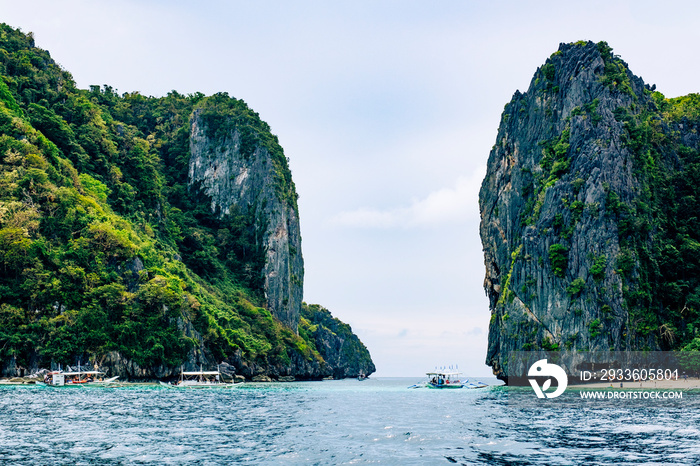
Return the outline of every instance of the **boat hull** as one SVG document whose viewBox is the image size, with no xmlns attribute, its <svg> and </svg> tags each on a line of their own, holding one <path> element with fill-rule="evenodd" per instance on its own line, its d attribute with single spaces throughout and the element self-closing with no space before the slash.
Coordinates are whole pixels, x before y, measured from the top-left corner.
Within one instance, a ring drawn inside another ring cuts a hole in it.
<svg viewBox="0 0 700 466">
<path fill-rule="evenodd" d="M 427 387 L 433 389 L 459 389 L 464 388 L 464 385 L 460 384 L 437 384 L 429 383 L 428 382 Z"/>
<path fill-rule="evenodd" d="M 162 386 L 171 389 L 228 389 L 236 387 L 244 384 L 242 383 L 225 383 L 193 384 L 179 384 L 175 385 L 162 382 L 158 382 Z"/>
<path fill-rule="evenodd" d="M 115 383 L 118 383 L 117 380 L 120 376 L 116 376 L 100 381 L 89 381 L 67 382 L 60 385 L 51 383 L 41 382 L 36 382 L 37 385 L 55 388 L 74 387 L 81 387 L 88 386 L 92 387 L 97 386 L 109 386 Z"/>
</svg>

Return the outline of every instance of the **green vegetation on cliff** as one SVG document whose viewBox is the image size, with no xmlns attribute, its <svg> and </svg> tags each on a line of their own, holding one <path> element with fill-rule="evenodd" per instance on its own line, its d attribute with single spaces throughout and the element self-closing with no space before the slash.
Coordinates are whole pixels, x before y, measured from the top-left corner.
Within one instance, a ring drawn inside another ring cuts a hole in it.
<svg viewBox="0 0 700 466">
<path fill-rule="evenodd" d="M 309 344 L 314 351 L 318 351 L 325 360 L 331 363 L 336 368 L 333 375 L 337 378 L 352 376 L 361 373 L 367 375 L 375 370 L 369 352 L 365 346 L 353 332 L 350 326 L 333 317 L 328 310 L 318 305 L 309 305 L 303 303 L 299 329 L 299 333 Z M 351 363 L 343 365 L 337 363 L 341 361 L 352 361 Z"/>
<path fill-rule="evenodd" d="M 262 270 L 266 258 L 255 227 L 255 210 L 235 209 L 227 217 L 211 211 L 209 199 L 188 182 L 190 116 L 197 110 L 207 119 L 209 131 L 225 138 L 227 125 L 236 125 L 243 138 L 243 152 L 251 155 L 257 146 L 266 148 L 273 156 L 279 195 L 296 206 L 296 195 L 285 155 L 268 126 L 244 102 L 219 93 L 208 98 L 202 94 L 182 95 L 174 91 L 161 98 L 145 97 L 136 92 L 120 95 L 109 86 L 78 90 L 70 74 L 55 64 L 48 52 L 35 47 L 33 38 L 4 24 L 0 29 L 0 362 L 26 367 L 97 359 L 114 350 L 142 367 L 179 366 L 193 349 L 204 351 L 217 361 L 227 360 L 244 365 L 288 367 L 293 359 L 324 362 L 308 332 L 285 327 L 265 309 Z"/>
<path fill-rule="evenodd" d="M 639 99 L 639 104 L 630 108 L 618 107 L 615 111 L 615 118 L 623 124 L 625 132 L 624 143 L 632 155 L 634 172 L 638 181 L 638 197 L 624 201 L 613 190 L 608 193 L 609 206 L 605 209 L 618 225 L 621 252 L 617 259 L 617 270 L 625 279 L 625 296 L 633 331 L 642 336 L 655 334 L 662 349 L 671 349 L 685 346 L 700 334 L 700 209 L 696 201 L 700 198 L 700 145 L 697 132 L 700 127 L 700 97 L 696 94 L 669 100 L 659 93 L 647 90 Z"/>
</svg>

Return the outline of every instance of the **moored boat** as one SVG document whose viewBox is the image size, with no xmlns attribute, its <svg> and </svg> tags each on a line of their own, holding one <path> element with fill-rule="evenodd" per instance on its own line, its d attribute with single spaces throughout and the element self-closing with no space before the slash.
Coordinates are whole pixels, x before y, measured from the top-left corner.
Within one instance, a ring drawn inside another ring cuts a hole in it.
<svg viewBox="0 0 700 466">
<path fill-rule="evenodd" d="M 119 376 L 108 378 L 104 378 L 104 372 L 95 370 L 89 371 L 81 370 L 80 365 L 77 371 L 66 371 L 60 370 L 48 372 L 44 378 L 44 385 L 57 387 L 68 386 L 79 386 L 108 385 L 116 381 Z"/>
<path fill-rule="evenodd" d="M 223 382 L 221 374 L 217 367 L 217 371 L 203 371 L 200 366 L 200 371 L 181 371 L 179 380 L 175 383 L 166 383 L 161 381 L 159 385 L 169 388 L 230 388 L 241 385 L 243 383 L 227 382 Z"/>
<path fill-rule="evenodd" d="M 438 370 L 426 373 L 428 379 L 427 386 L 428 388 L 451 389 L 463 388 L 463 384 L 460 378 L 461 373 L 455 370 L 448 369 L 444 370 Z"/>
<path fill-rule="evenodd" d="M 488 386 L 487 384 L 477 381 L 472 382 L 468 380 L 461 380 L 461 372 L 451 369 L 436 369 L 435 371 L 426 373 L 428 379 L 426 383 L 413 385 L 407 388 L 422 388 L 424 387 L 438 389 L 457 389 L 466 388 L 470 389 L 483 388 Z"/>
</svg>

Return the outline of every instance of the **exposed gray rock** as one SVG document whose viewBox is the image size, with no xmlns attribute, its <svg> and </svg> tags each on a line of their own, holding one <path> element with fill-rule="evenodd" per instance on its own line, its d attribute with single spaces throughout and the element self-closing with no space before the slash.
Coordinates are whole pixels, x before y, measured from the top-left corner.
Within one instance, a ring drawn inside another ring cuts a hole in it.
<svg viewBox="0 0 700 466">
<path fill-rule="evenodd" d="M 156 366 L 142 367 L 133 361 L 123 357 L 118 351 L 110 351 L 101 358 L 99 366 L 100 370 L 105 371 L 107 377 L 119 376 L 121 380 L 125 381 L 130 380 L 159 379 L 163 379 L 176 376 L 180 372 L 179 368 L 163 366 Z"/>
<path fill-rule="evenodd" d="M 605 81 L 606 63 L 597 44 L 587 43 L 563 44 L 535 74 L 526 93 L 516 92 L 504 109 L 495 145 L 489 156 L 487 172 L 480 191 L 481 234 L 486 268 L 484 286 L 490 302 L 491 316 L 487 362 L 499 378 L 506 380 L 509 351 L 556 349 L 587 350 L 585 351 L 630 349 L 629 318 L 623 298 L 623 281 L 615 269 L 620 250 L 617 222 L 605 214 L 607 192 L 615 192 L 624 203 L 636 196 L 638 186 L 629 150 L 624 143 L 624 126 L 613 114 L 618 107 L 634 108 L 645 95 L 643 81 L 624 68 L 620 70 L 624 83 L 615 84 Z M 647 348 L 655 349 L 655 339 L 649 338 Z"/>
<path fill-rule="evenodd" d="M 263 375 L 256 375 L 258 376 L 254 376 L 252 379 L 253 382 L 262 382 L 269 383 L 273 381 L 270 377 Z"/>
<path fill-rule="evenodd" d="M 265 281 L 264 288 L 269 309 L 274 316 L 296 331 L 303 297 L 303 261 L 298 213 L 295 205 L 281 198 L 276 191 L 278 181 L 271 155 L 265 147 L 257 145 L 252 155 L 247 156 L 241 153 L 241 132 L 235 128 L 225 139 L 216 141 L 208 137 L 206 124 L 196 110 L 191 119 L 189 178 L 190 185 L 202 188 L 211 199 L 212 212 L 219 211 L 223 217 L 230 213 L 232 207 L 236 206 L 243 212 L 253 209 L 257 215 L 256 227 L 260 233 L 260 241 L 266 253 L 266 261 L 263 272 Z"/>
</svg>

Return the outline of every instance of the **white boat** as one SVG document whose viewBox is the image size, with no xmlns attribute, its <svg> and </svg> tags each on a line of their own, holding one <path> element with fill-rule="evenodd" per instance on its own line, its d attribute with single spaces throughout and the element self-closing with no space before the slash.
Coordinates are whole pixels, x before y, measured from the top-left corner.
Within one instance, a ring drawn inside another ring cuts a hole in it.
<svg viewBox="0 0 700 466">
<path fill-rule="evenodd" d="M 427 388 L 451 389 L 463 388 L 463 383 L 460 379 L 461 373 L 455 370 L 447 369 L 426 373 L 428 379 L 427 384 Z"/>
<path fill-rule="evenodd" d="M 161 381 L 159 385 L 169 388 L 230 388 L 241 385 L 243 383 L 227 382 L 223 382 L 221 374 L 217 367 L 217 371 L 188 371 L 190 372 L 181 371 L 180 378 L 176 383 L 166 383 Z"/>
<path fill-rule="evenodd" d="M 116 381 L 119 376 L 104 379 L 104 373 L 96 370 L 88 371 L 81 370 L 79 365 L 77 371 L 63 371 L 61 370 L 48 372 L 44 378 L 44 384 L 48 386 L 81 386 L 108 385 Z"/>
<path fill-rule="evenodd" d="M 411 386 L 408 388 L 423 388 L 446 389 L 459 389 L 464 388 L 473 389 L 486 387 L 489 385 L 477 381 L 471 382 L 468 380 L 461 380 L 462 373 L 457 370 L 449 369 L 436 369 L 435 371 L 426 373 L 428 380 L 424 383 Z"/>
</svg>

